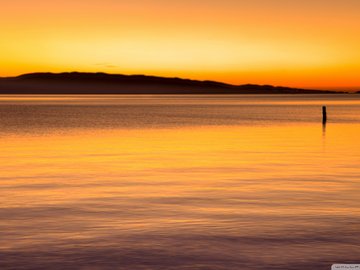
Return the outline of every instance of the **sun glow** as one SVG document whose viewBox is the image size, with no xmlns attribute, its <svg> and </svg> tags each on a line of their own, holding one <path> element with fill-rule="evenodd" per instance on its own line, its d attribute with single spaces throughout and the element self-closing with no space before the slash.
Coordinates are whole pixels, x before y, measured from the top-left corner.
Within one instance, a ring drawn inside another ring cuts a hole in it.
<svg viewBox="0 0 360 270">
<path fill-rule="evenodd" d="M 115 1 L 111 0 L 73 1 L 16 0 L 1 5 L 0 22 L 2 26 L 0 76 L 7 76 L 36 71 L 103 71 L 113 73 L 141 73 L 165 76 L 178 76 L 199 79 L 208 79 L 224 81 L 236 84 L 253 83 L 324 88 L 331 87 L 348 88 L 360 86 L 360 81 L 357 76 L 360 70 L 360 39 L 358 32 L 360 21 L 356 11 L 360 9 L 360 2 L 351 0 L 315 1 L 266 1 L 260 0 L 250 1 L 191 1 L 173 2 L 158 0 Z"/>
</svg>

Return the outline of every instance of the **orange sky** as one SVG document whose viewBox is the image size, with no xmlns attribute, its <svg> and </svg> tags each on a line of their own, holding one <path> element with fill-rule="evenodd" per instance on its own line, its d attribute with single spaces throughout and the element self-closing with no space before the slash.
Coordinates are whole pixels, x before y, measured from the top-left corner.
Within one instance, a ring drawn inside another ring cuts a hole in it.
<svg viewBox="0 0 360 270">
<path fill-rule="evenodd" d="M 218 80 L 237 84 L 252 83 L 281 85 L 313 88 L 360 88 L 360 15 L 360 0 L 304 0 L 300 1 L 282 0 L 186 0 L 179 1 L 159 0 L 51 0 L 3 0 L 0 5 L 0 23 L 1 27 L 0 52 L 0 76 L 7 76 L 36 71 L 99 71 L 128 74 L 139 73 L 156 75 Z"/>
</svg>

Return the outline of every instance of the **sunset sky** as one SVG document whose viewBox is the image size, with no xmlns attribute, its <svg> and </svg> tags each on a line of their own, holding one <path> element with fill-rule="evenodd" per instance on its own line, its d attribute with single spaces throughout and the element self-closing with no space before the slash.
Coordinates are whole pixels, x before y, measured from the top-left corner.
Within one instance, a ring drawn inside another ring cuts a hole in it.
<svg viewBox="0 0 360 270">
<path fill-rule="evenodd" d="M 1 25 L 0 54 L 0 76 L 11 76 L 30 72 L 49 71 L 53 72 L 74 71 L 100 71 L 112 73 L 139 74 L 216 80 L 237 84 L 251 83 L 266 84 L 311 88 L 340 88 L 345 89 L 360 88 L 360 0 L 184 0 L 180 1 L 156 0 L 0 0 L 0 21 Z"/>
</svg>

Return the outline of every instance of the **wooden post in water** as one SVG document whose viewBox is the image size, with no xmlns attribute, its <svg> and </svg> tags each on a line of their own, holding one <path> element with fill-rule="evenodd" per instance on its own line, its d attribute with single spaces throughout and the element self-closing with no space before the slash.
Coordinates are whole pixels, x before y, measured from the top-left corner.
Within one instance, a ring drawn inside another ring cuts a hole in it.
<svg viewBox="0 0 360 270">
<path fill-rule="evenodd" d="M 327 108 L 328 107 L 324 106 L 322 108 L 323 122 L 323 124 L 326 124 L 327 120 Z"/>
</svg>

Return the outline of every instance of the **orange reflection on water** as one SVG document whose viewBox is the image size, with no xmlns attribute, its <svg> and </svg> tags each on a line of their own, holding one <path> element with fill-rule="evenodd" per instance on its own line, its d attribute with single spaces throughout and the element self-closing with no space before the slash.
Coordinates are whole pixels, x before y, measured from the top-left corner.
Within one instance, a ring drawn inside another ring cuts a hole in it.
<svg viewBox="0 0 360 270">
<path fill-rule="evenodd" d="M 0 200 L 3 209 L 1 225 L 7 236 L 0 250 L 20 250 L 32 248 L 42 254 L 44 245 L 57 245 L 64 254 L 74 245 L 84 245 L 85 249 L 94 246 L 101 252 L 102 248 L 137 249 L 139 244 L 153 250 L 153 235 L 157 240 L 156 248 L 162 250 L 171 249 L 175 253 L 197 252 L 206 246 L 214 244 L 209 237 L 214 237 L 226 256 L 235 251 L 250 258 L 270 263 L 279 260 L 284 264 L 298 260 L 311 260 L 313 252 L 326 261 L 340 254 L 357 255 L 350 240 L 328 245 L 328 241 L 337 240 L 340 223 L 342 231 L 352 234 L 358 231 L 352 221 L 343 219 L 350 216 L 353 222 L 360 219 L 358 196 L 360 168 L 358 168 L 360 143 L 357 139 L 360 129 L 358 125 L 337 124 L 329 125 L 323 137 L 321 124 L 300 124 L 302 125 L 186 127 L 170 129 L 157 129 L 71 130 L 64 134 L 56 133 L 41 135 L 20 135 L 4 137 L 0 142 L 1 181 Z M 209 249 L 207 256 L 215 256 L 220 251 Z M 313 240 L 321 234 L 325 240 Z M 230 243 L 226 242 L 228 238 L 235 239 Z M 181 243 L 178 248 L 173 247 L 177 243 Z"/>
<path fill-rule="evenodd" d="M 112 195 L 108 188 L 115 192 L 122 190 L 129 195 L 129 188 L 139 193 L 151 189 L 149 193 L 156 192 L 156 195 L 175 192 L 169 184 L 185 185 L 189 188 L 209 186 L 216 183 L 220 185 L 225 181 L 247 181 L 253 185 L 262 180 L 261 185 L 256 186 L 258 192 L 269 189 L 283 189 L 294 185 L 292 178 L 315 176 L 314 182 L 310 185 L 306 183 L 296 187 L 314 189 L 318 180 L 329 174 L 334 175 L 342 173 L 344 169 L 351 173 L 347 167 L 358 158 L 356 138 L 360 128 L 355 125 L 337 125 L 328 127 L 326 138 L 322 137 L 321 125 L 311 125 L 297 126 L 254 127 L 210 127 L 157 130 L 125 130 L 77 131 L 73 134 L 3 138 L 0 143 L 2 151 L 1 157 L 3 185 L 13 188 L 23 185 L 28 185 L 29 198 L 27 200 L 26 189 L 21 192 L 22 196 L 14 201 L 7 197 L 2 203 L 8 206 L 16 204 L 29 203 L 43 204 L 49 194 L 60 192 L 62 201 L 91 197 Z M 130 184 L 133 180 L 155 185 L 141 189 L 136 185 Z M 271 178 L 281 178 L 284 183 L 280 186 L 275 186 L 270 182 Z M 31 185 L 53 185 L 57 188 L 33 189 Z M 34 192 L 38 192 L 44 196 L 41 200 L 35 199 Z M 338 186 L 340 182 L 329 183 Z M 73 192 L 63 192 L 70 188 Z"/>
</svg>

